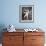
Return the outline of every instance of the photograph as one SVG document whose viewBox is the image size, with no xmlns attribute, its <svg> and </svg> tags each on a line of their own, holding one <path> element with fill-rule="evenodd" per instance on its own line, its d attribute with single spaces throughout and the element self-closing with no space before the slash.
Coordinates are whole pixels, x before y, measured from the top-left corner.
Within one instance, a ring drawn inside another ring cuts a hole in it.
<svg viewBox="0 0 46 46">
<path fill-rule="evenodd" d="M 31 5 L 20 5 L 20 11 L 19 12 L 20 16 L 19 19 L 20 17 L 20 22 L 33 22 L 34 17 L 33 19 L 34 16 L 34 12 L 33 14 L 34 11 L 34 8 L 33 7 L 35 6 Z"/>
</svg>

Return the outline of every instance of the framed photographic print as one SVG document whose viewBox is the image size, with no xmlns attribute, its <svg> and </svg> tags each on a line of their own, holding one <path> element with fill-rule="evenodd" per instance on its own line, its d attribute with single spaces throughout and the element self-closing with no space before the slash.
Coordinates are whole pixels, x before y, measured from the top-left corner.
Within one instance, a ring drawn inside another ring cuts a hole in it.
<svg viewBox="0 0 46 46">
<path fill-rule="evenodd" d="M 19 21 L 22 22 L 27 22 L 25 23 L 30 22 L 34 22 L 34 5 L 20 5 L 19 8 Z"/>
</svg>

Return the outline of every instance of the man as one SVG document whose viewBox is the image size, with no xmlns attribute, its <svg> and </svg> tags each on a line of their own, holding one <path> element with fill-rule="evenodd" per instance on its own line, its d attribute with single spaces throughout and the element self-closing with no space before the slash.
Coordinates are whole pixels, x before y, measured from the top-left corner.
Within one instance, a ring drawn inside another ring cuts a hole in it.
<svg viewBox="0 0 46 46">
<path fill-rule="evenodd" d="M 29 10 L 30 9 L 25 9 L 24 13 L 25 15 L 24 14 L 24 19 L 28 20 Z"/>
</svg>

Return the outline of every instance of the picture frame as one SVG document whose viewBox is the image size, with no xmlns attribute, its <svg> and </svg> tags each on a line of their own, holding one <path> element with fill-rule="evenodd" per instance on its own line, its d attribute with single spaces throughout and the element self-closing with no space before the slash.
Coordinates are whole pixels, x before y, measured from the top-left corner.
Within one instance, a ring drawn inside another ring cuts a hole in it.
<svg viewBox="0 0 46 46">
<path fill-rule="evenodd" d="M 19 5 L 19 21 L 22 22 L 28 23 L 29 22 L 34 22 L 34 5 Z"/>
</svg>

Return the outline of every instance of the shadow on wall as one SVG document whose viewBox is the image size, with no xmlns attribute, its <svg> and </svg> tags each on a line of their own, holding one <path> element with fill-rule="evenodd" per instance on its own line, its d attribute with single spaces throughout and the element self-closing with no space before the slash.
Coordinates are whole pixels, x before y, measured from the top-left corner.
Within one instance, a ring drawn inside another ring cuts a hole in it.
<svg viewBox="0 0 46 46">
<path fill-rule="evenodd" d="M 2 43 L 2 40 L 3 32 L 7 31 L 3 29 L 6 28 L 4 24 L 0 24 L 0 43 Z"/>
</svg>

